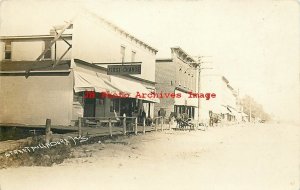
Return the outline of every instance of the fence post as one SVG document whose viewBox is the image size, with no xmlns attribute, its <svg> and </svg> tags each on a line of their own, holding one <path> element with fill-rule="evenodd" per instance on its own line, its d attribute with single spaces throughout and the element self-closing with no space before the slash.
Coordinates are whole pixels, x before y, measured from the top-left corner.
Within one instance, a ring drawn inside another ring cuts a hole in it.
<svg viewBox="0 0 300 190">
<path fill-rule="evenodd" d="M 46 124 L 45 135 L 45 139 L 46 143 L 49 143 L 50 142 L 51 132 L 51 119 L 46 119 Z"/>
<path fill-rule="evenodd" d="M 123 135 L 126 135 L 126 115 L 123 119 Z"/>
<path fill-rule="evenodd" d="M 163 131 L 163 117 L 161 115 L 161 131 Z"/>
<path fill-rule="evenodd" d="M 136 136 L 138 131 L 137 130 L 137 116 L 135 119 L 135 134 Z"/>
<path fill-rule="evenodd" d="M 109 118 L 109 131 L 111 138 L 112 136 L 112 127 L 111 118 Z"/>
<path fill-rule="evenodd" d="M 143 118 L 143 133 L 144 135 L 146 131 L 145 126 L 146 126 L 145 122 L 145 118 Z"/>
<path fill-rule="evenodd" d="M 157 131 L 158 121 L 158 117 L 156 117 L 155 124 L 155 131 Z"/>
<path fill-rule="evenodd" d="M 83 122 L 83 118 L 79 117 L 78 120 L 78 136 L 81 136 L 82 134 L 82 128 Z"/>
</svg>

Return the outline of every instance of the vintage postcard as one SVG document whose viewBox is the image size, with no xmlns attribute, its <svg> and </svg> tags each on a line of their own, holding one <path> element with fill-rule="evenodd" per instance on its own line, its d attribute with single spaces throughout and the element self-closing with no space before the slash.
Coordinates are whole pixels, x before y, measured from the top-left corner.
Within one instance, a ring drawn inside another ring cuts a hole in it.
<svg viewBox="0 0 300 190">
<path fill-rule="evenodd" d="M 119 190 L 187 189 L 210 190 L 300 190 L 300 130 L 300 78 L 300 28 L 299 1 L 291 0 L 84 0 L 0 0 L 0 190 L 51 190 L 55 189 L 74 190 L 92 189 Z"/>
</svg>

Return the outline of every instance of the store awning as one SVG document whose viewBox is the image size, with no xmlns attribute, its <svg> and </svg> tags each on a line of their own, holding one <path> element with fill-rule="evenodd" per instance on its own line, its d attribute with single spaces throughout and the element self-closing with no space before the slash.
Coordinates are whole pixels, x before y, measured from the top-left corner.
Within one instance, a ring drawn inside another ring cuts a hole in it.
<svg viewBox="0 0 300 190">
<path fill-rule="evenodd" d="M 236 116 L 240 115 L 235 109 L 231 108 L 230 107 L 231 113 L 232 115 Z"/>
<path fill-rule="evenodd" d="M 243 112 L 241 112 L 241 113 L 243 117 L 247 117 L 248 115 Z"/>
<path fill-rule="evenodd" d="M 189 106 L 198 107 L 198 101 L 201 99 L 197 98 L 187 98 L 187 105 Z"/>
<path fill-rule="evenodd" d="M 174 98 L 175 102 L 174 105 L 187 106 L 198 107 L 198 98 L 189 98 L 189 94 L 178 90 L 175 90 L 175 94 L 181 94 L 181 97 L 179 98 Z"/>
<path fill-rule="evenodd" d="M 79 71 L 74 71 L 74 91 L 77 92 L 87 91 L 104 92 L 108 91 L 111 92 L 117 92 L 120 90 L 118 89 L 109 83 L 110 82 L 106 80 L 101 78 L 95 73 L 86 73 Z"/>
<path fill-rule="evenodd" d="M 231 110 L 226 106 L 221 105 L 220 108 L 220 112 L 223 114 L 231 113 Z"/>
<path fill-rule="evenodd" d="M 211 109 L 212 112 L 214 113 L 221 114 L 225 114 L 230 112 L 225 108 L 226 107 L 219 105 L 215 105 L 217 106 L 213 106 Z"/>
<path fill-rule="evenodd" d="M 238 114 L 237 113 L 234 109 L 227 107 L 229 106 L 220 105 L 211 110 L 215 113 L 222 114 L 226 114 L 228 113 L 234 115 Z"/>
<path fill-rule="evenodd" d="M 233 114 L 232 113 L 231 107 L 230 109 L 227 105 L 226 108 L 229 112 L 229 113 Z"/>
<path fill-rule="evenodd" d="M 140 94 L 145 93 L 150 94 L 151 92 L 144 86 L 141 83 L 129 80 L 114 76 L 110 76 L 109 79 L 104 77 L 100 75 L 95 72 L 87 73 L 80 71 L 76 71 L 75 69 L 74 74 L 74 91 L 76 92 L 89 91 L 93 91 L 101 93 L 102 92 L 117 93 L 117 94 L 121 92 L 124 93 L 128 93 L 131 95 L 128 97 L 134 98 L 141 99 L 148 102 L 158 103 L 160 102 L 158 98 L 152 98 L 146 97 L 144 98 L 140 97 L 136 97 L 138 91 Z"/>
<path fill-rule="evenodd" d="M 158 103 L 161 101 L 157 98 L 150 98 L 146 96 L 143 98 L 140 96 L 137 96 L 138 92 L 141 95 L 142 93 L 151 94 L 151 91 L 146 88 L 145 86 L 138 82 L 133 81 L 118 77 L 114 76 L 110 76 L 110 81 L 113 86 L 119 89 L 120 89 L 121 92 L 129 93 L 131 98 L 134 98 L 143 100 L 149 102 Z"/>
</svg>

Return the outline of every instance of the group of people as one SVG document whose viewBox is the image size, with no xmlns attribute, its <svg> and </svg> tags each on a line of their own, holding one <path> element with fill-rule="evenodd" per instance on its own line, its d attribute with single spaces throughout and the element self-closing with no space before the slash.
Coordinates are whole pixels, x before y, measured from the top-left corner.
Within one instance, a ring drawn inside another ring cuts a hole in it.
<svg viewBox="0 0 300 190">
<path fill-rule="evenodd" d="M 219 114 L 215 113 L 214 113 L 211 111 L 209 111 L 209 126 L 214 126 L 216 124 L 217 126 L 219 122 L 220 124 L 221 120 L 221 116 Z"/>
<path fill-rule="evenodd" d="M 184 112 L 180 114 L 181 113 L 177 113 L 171 112 L 169 119 L 171 121 L 172 120 L 176 120 L 178 122 L 182 120 L 188 120 L 189 119 L 189 115 L 188 114 Z"/>
<path fill-rule="evenodd" d="M 154 120 L 149 115 L 147 118 L 146 112 L 145 113 L 144 109 L 140 109 L 136 114 L 131 112 L 128 112 L 133 114 L 128 114 L 128 116 L 123 110 L 123 116 L 132 117 L 132 116 L 136 116 L 138 120 L 138 123 L 143 123 L 145 119 L 145 122 L 146 126 L 150 126 L 153 124 Z M 178 113 L 172 112 L 171 113 L 169 117 L 169 122 L 173 123 L 174 122 L 176 121 L 178 126 L 182 125 L 183 123 L 187 123 L 189 119 L 189 115 L 185 112 L 181 113 L 182 114 Z M 166 117 L 166 112 L 164 109 L 160 109 L 158 112 L 158 116 L 161 116 L 164 120 Z M 125 113 L 126 115 L 124 115 Z"/>
<path fill-rule="evenodd" d="M 178 113 L 171 112 L 169 119 L 169 120 L 171 123 L 171 124 L 175 122 L 176 120 L 176 127 L 179 128 L 183 128 L 188 127 L 190 122 L 189 121 L 189 116 L 186 112 L 180 113 L 182 114 Z"/>
<path fill-rule="evenodd" d="M 120 114 L 124 117 L 137 117 L 138 121 L 138 123 L 143 123 L 144 119 L 145 120 L 145 124 L 148 126 L 150 126 L 152 123 L 152 118 L 150 116 L 146 117 L 146 112 L 144 110 L 140 110 L 138 113 L 130 112 L 124 112 L 123 110 L 123 114 Z M 119 120 L 120 120 L 116 111 L 114 109 L 114 114 L 118 121 Z"/>
</svg>

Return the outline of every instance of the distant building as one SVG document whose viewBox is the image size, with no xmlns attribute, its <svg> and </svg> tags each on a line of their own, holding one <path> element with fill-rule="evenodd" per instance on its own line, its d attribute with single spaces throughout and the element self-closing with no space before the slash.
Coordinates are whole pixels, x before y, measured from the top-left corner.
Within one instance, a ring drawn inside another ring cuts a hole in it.
<svg viewBox="0 0 300 190">
<path fill-rule="evenodd" d="M 163 98 L 160 98 L 160 104 L 155 104 L 155 113 L 158 113 L 159 110 L 164 109 L 166 112 L 166 116 L 170 116 L 171 113 L 180 114 L 187 113 L 189 117 L 197 119 L 198 113 L 197 106 L 198 108 L 198 98 L 189 98 L 188 92 L 198 92 L 197 85 L 197 65 L 195 60 L 183 50 L 179 47 L 172 47 L 171 50 L 171 58 L 163 59 L 156 59 L 156 76 L 155 74 L 156 82 L 156 93 L 169 93 L 180 94 L 180 97 L 173 98 L 164 96 Z"/>
<path fill-rule="evenodd" d="M 240 113 L 239 115 L 236 105 L 237 99 L 237 94 L 236 92 L 229 83 L 228 79 L 222 75 L 213 73 L 203 73 L 205 74 L 201 74 L 201 91 L 209 92 L 213 92 L 216 94 L 216 98 L 212 99 L 208 100 L 210 101 L 201 100 L 200 108 L 200 112 L 201 120 L 204 122 L 208 122 L 209 118 L 209 111 L 212 111 L 214 113 L 221 115 L 222 121 L 224 123 L 236 121 L 237 117 L 239 117 Z"/>
<path fill-rule="evenodd" d="M 0 46 L 2 47 L 0 71 L 0 123 L 12 123 L 41 125 L 45 123 L 45 118 L 51 118 L 54 125 L 70 125 L 80 117 L 107 117 L 113 116 L 115 111 L 118 115 L 137 116 L 144 110 L 149 117 L 154 117 L 154 103 L 159 102 L 157 98 L 141 97 L 136 97 L 137 92 L 146 94 L 155 91 L 155 58 L 157 50 L 115 25 L 92 13 L 85 12 L 68 24 L 64 32 L 64 26 L 57 27 L 57 35 L 54 30 L 47 31 L 51 34 L 16 36 L 0 36 Z M 107 65 L 128 62 L 134 64 L 141 63 L 141 74 L 116 76 L 107 75 Z M 103 96 L 103 92 L 115 92 L 129 93 L 129 97 L 120 97 L 110 98 Z M 48 49 L 47 48 L 63 30 L 61 37 Z M 86 91 L 96 94 L 88 98 L 84 98 Z M 34 61 L 41 55 L 40 61 Z M 49 25 L 49 29 L 53 27 Z"/>
</svg>

